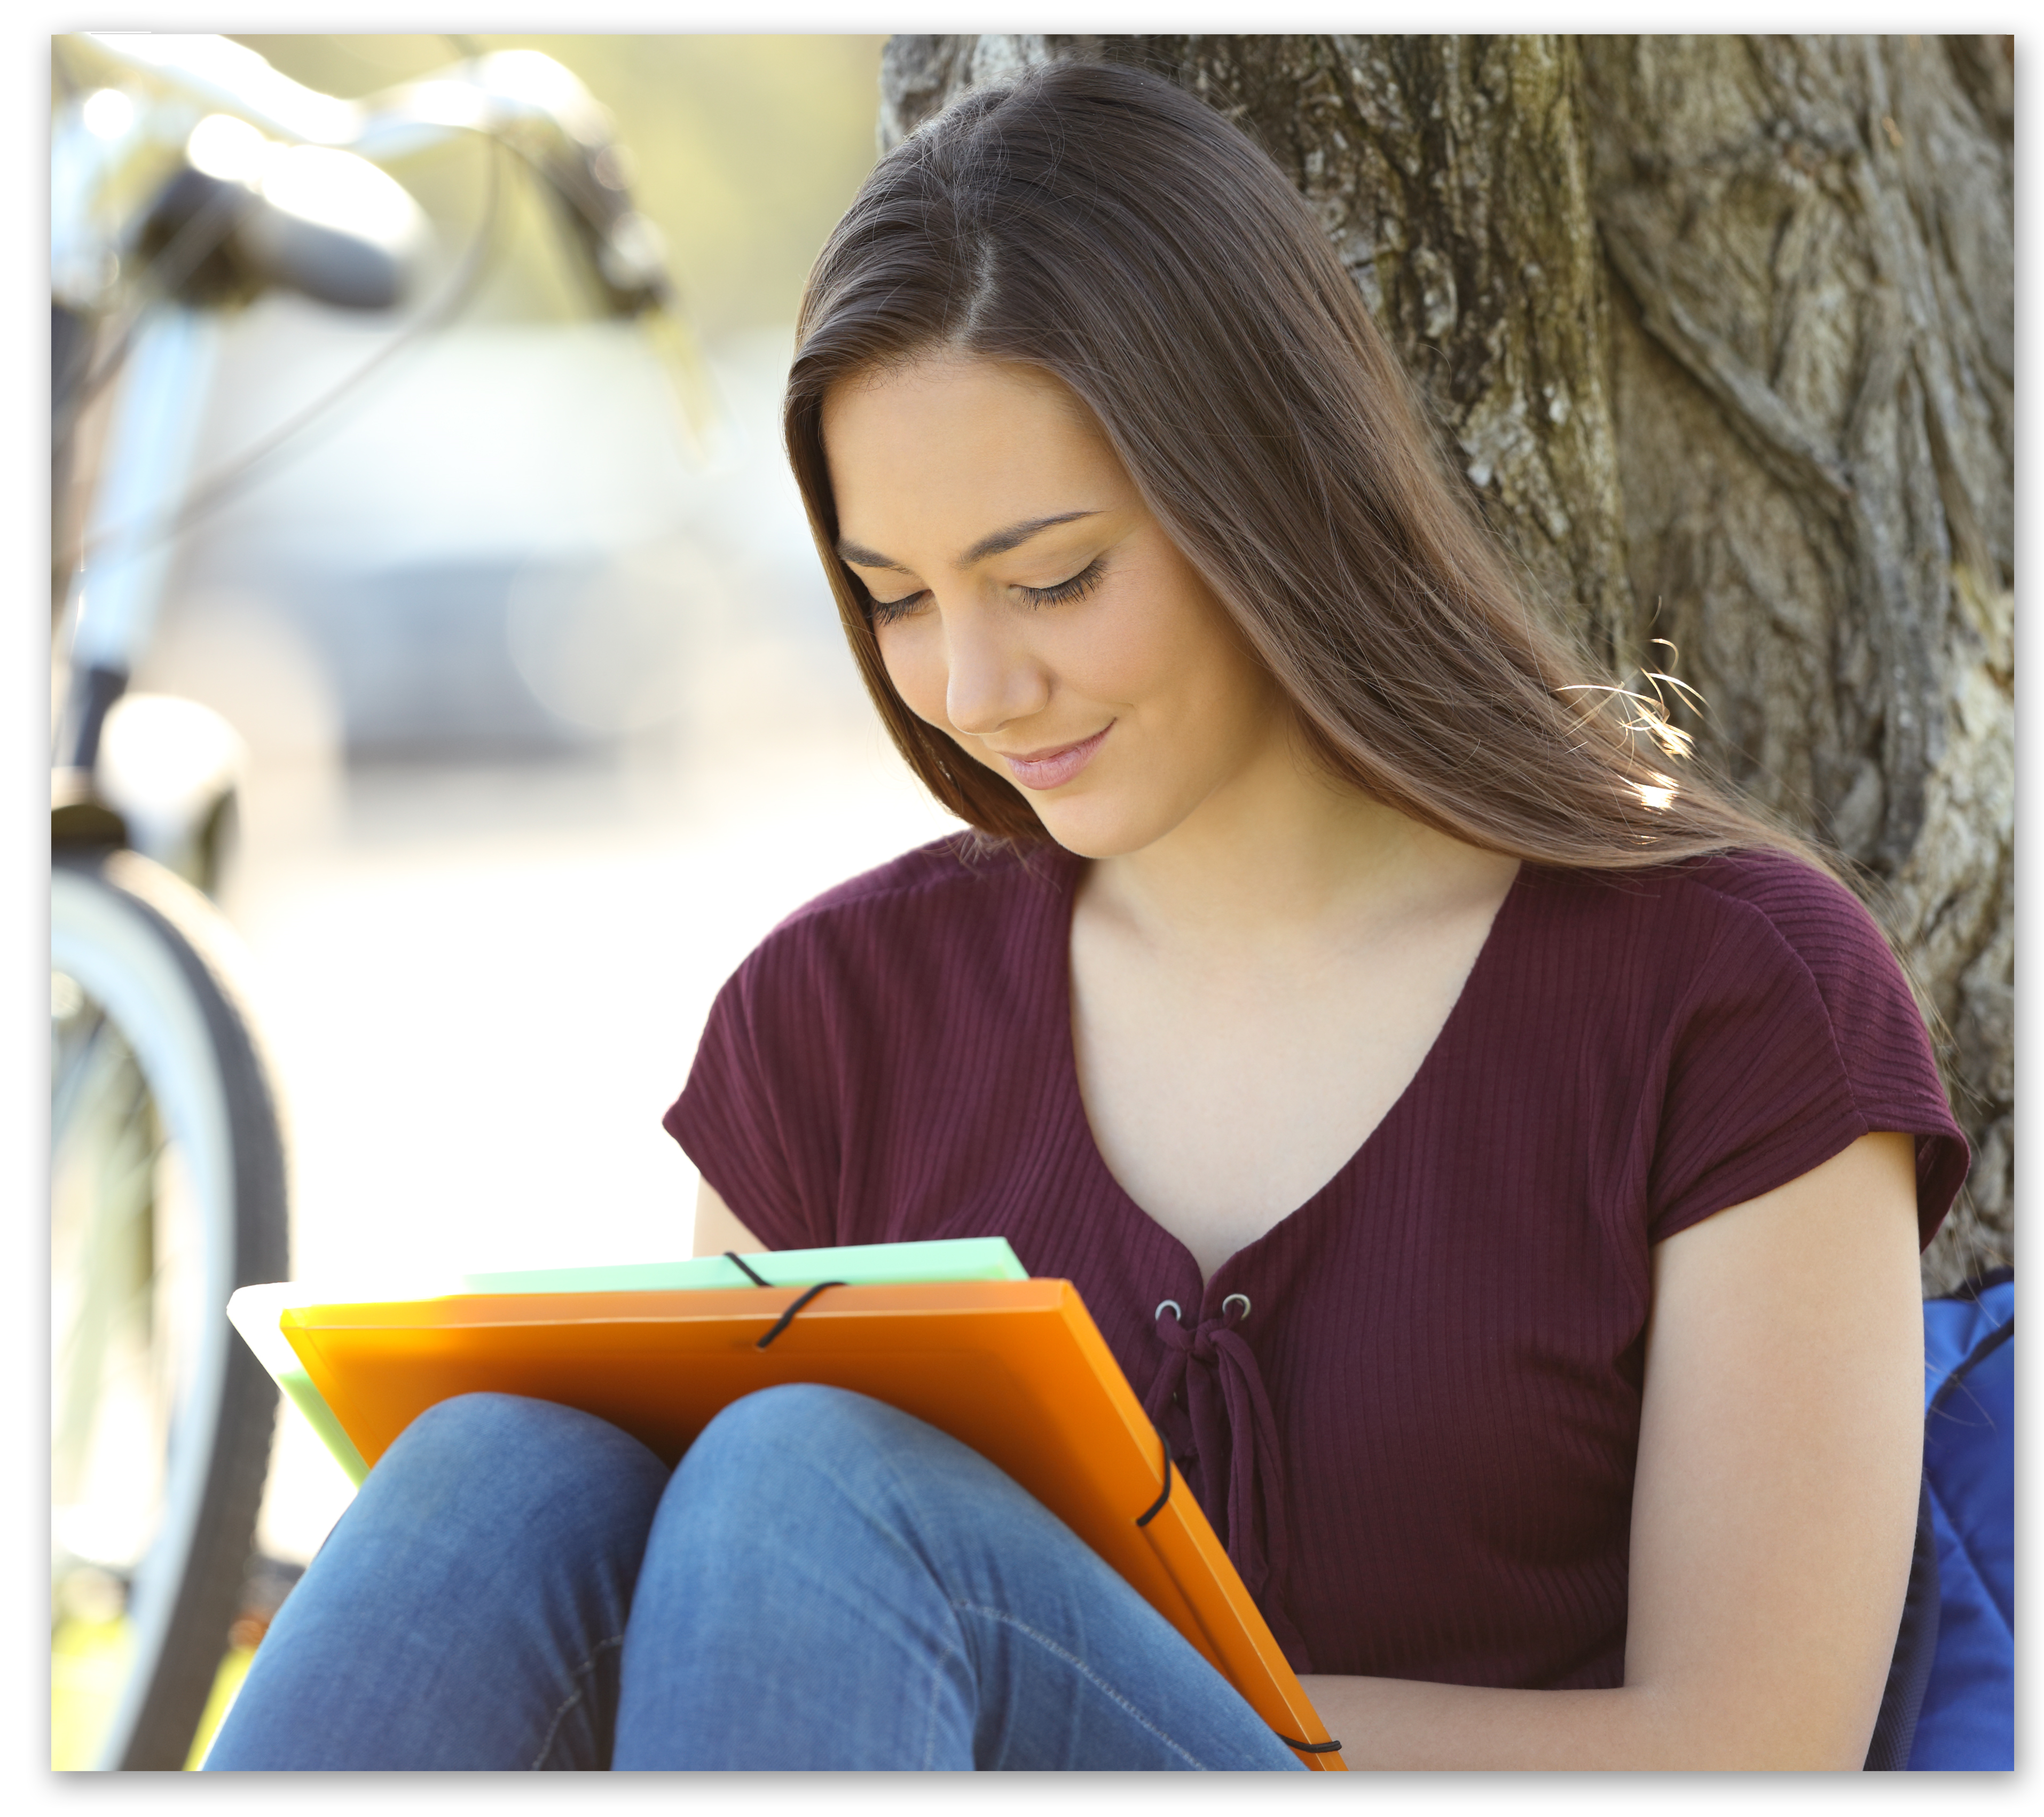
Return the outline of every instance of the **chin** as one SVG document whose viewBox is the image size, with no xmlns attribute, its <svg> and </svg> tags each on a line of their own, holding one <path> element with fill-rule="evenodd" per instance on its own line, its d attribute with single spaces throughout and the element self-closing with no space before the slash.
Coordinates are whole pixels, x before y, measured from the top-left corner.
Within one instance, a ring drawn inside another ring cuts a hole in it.
<svg viewBox="0 0 2044 1817">
<path fill-rule="evenodd" d="M 1168 833 L 1173 822 L 1166 816 L 1132 811 L 1127 804 L 1116 804 L 1093 795 L 1076 797 L 1067 800 L 1032 799 L 1032 804 L 1046 831 L 1061 846 L 1079 857 L 1097 860 L 1122 857 L 1143 849 Z"/>
</svg>

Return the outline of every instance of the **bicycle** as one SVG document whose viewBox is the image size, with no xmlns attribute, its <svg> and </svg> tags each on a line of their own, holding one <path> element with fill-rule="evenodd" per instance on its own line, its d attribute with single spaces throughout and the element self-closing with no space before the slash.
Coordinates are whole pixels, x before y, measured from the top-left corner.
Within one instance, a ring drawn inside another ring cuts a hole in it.
<svg viewBox="0 0 2044 1817">
<path fill-rule="evenodd" d="M 172 34 L 93 34 L 56 42 L 60 102 L 52 117 L 52 1641 L 66 1608 L 125 1607 L 128 1657 L 94 1758 L 106 1768 L 184 1765 L 240 1597 L 269 1462 L 276 1396 L 266 1372 L 232 1337 L 223 1308 L 236 1286 L 288 1278 L 287 1149 L 277 1088 L 242 986 L 234 933 L 211 901 L 235 826 L 236 741 L 231 729 L 198 705 L 128 696 L 127 682 L 148 641 L 177 536 L 229 498 L 370 373 L 460 312 L 488 264 L 508 152 L 544 186 L 603 310 L 651 329 L 699 439 L 714 431 L 717 408 L 687 337 L 656 236 L 632 208 L 605 114 L 569 71 L 534 52 L 471 55 L 434 75 L 352 102 L 303 88 L 226 38 Z M 465 133 L 489 153 L 484 219 L 442 291 L 345 384 L 198 484 L 186 477 L 222 318 L 271 290 L 290 290 L 339 309 L 394 312 L 417 287 L 431 232 L 411 194 L 376 164 Z M 113 398 L 108 449 L 83 512 L 75 453 L 83 411 L 102 391 Z M 133 765 L 109 767 L 108 742 L 125 730 L 144 746 L 154 799 L 136 793 Z"/>
</svg>

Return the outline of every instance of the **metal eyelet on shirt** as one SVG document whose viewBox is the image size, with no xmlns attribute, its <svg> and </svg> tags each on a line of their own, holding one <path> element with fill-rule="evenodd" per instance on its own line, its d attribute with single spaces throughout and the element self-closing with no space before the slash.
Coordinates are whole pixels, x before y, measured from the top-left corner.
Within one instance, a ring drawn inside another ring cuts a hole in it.
<svg viewBox="0 0 2044 1817">
<path fill-rule="evenodd" d="M 1159 1303 L 1152 1318 L 1160 1319 L 1167 1307 L 1175 1318 L 1182 1324 L 1182 1311 L 1178 1303 L 1173 1299 L 1166 1299 Z"/>
<path fill-rule="evenodd" d="M 1248 1295 L 1237 1292 L 1226 1296 L 1222 1303 L 1221 1311 L 1224 1318 L 1227 1315 L 1230 1307 L 1239 1302 L 1242 1309 L 1240 1318 L 1246 1321 L 1252 1308 Z"/>
</svg>

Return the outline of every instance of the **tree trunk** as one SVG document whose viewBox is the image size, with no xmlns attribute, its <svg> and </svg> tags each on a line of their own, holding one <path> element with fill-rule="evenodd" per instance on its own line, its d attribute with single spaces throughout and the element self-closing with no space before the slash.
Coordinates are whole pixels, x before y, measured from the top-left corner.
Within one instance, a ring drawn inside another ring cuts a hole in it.
<svg viewBox="0 0 2044 1817">
<path fill-rule="evenodd" d="M 2013 1170 L 2012 67 L 2008 40 L 1976 39 L 1293 36 L 896 37 L 883 56 L 881 141 L 889 145 L 958 94 L 1043 60 L 1075 56 L 1142 64 L 1201 95 L 1261 142 L 1308 198 L 1377 319 L 1415 375 L 1488 517 L 1593 658 L 1633 683 L 1670 671 L 1702 699 L 1671 694 L 1672 713 L 1723 774 L 1853 861 L 1911 960 L 1938 1018 L 1941 1063 L 1977 1154 L 1969 1188 L 1924 1264 L 1932 1290 L 2011 1257 Z"/>
</svg>

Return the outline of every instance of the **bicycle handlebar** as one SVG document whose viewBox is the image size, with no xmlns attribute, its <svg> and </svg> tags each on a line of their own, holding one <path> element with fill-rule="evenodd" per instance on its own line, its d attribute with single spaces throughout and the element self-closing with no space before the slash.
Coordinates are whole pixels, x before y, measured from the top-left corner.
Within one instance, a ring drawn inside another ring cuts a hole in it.
<svg viewBox="0 0 2044 1817">
<path fill-rule="evenodd" d="M 552 191 L 608 314 L 641 324 L 673 388 L 679 427 L 698 456 L 715 457 L 724 418 L 717 391 L 681 317 L 658 233 L 632 205 L 609 114 L 567 68 L 533 50 L 499 50 L 352 102 L 321 94 L 282 75 L 255 52 L 220 36 L 97 33 L 71 40 L 171 94 L 136 112 L 131 88 L 101 88 L 61 110 L 52 141 L 52 319 L 106 317 L 125 260 L 89 225 L 102 198 L 133 186 L 113 181 L 144 144 L 177 148 L 175 167 L 136 216 L 125 202 L 145 281 L 128 284 L 133 309 L 107 329 L 113 352 L 53 389 L 53 448 L 63 444 L 83 401 L 137 352 L 85 541 L 72 556 L 60 658 L 72 672 L 61 745 L 89 768 L 98 726 L 147 637 L 171 539 L 230 496 L 282 446 L 396 352 L 461 308 L 486 260 L 501 188 L 494 160 L 483 224 L 441 297 L 344 382 L 203 483 L 194 483 L 168 427 L 197 421 L 189 396 L 200 395 L 217 305 L 282 283 L 332 303 L 378 309 L 394 302 L 425 235 L 425 221 L 409 192 L 371 160 L 393 159 L 467 133 L 514 153 Z M 156 374 L 183 400 L 149 414 Z M 82 557 L 95 564 L 88 610 Z"/>
<path fill-rule="evenodd" d="M 129 68 L 168 79 L 192 96 L 225 109 L 273 137 L 290 144 L 349 152 L 373 161 L 406 155 L 467 132 L 496 140 L 519 153 L 567 206 L 577 239 L 611 315 L 627 318 L 670 306 L 674 296 L 658 231 L 631 205 L 606 110 L 565 66 L 535 50 L 505 50 L 465 60 L 440 72 L 352 101 L 325 94 L 282 75 L 253 50 L 214 34 L 100 33 L 82 35 L 101 55 Z"/>
</svg>

